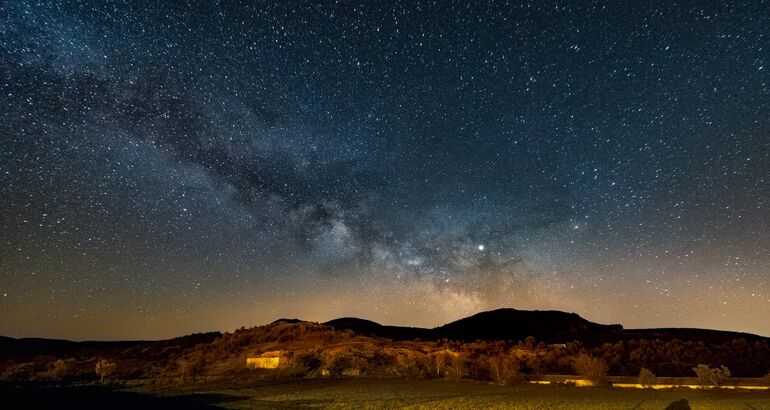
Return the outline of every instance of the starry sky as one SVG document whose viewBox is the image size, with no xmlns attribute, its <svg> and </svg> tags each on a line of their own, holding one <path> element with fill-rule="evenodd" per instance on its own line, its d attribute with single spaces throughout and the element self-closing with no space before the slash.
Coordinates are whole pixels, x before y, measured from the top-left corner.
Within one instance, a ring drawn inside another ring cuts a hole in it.
<svg viewBox="0 0 770 410">
<path fill-rule="evenodd" d="M 435 326 L 484 310 L 501 307 L 565 310 L 598 322 L 635 327 L 702 327 L 745 331 L 770 336 L 770 60 L 770 1 L 671 1 L 391 1 L 48 1 L 4 0 L 0 2 L 0 335 L 85 339 L 165 338 L 198 331 L 227 330 L 289 317 L 323 321 L 342 316 L 360 316 L 386 324 Z"/>
</svg>

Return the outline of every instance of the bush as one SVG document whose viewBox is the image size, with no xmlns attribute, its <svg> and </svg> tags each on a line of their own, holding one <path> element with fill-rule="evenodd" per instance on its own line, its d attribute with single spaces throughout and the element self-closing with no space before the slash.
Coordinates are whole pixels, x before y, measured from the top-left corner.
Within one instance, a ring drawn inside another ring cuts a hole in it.
<svg viewBox="0 0 770 410">
<path fill-rule="evenodd" d="M 638 383 L 645 388 L 650 388 L 657 383 L 657 378 L 655 374 L 651 371 L 645 368 L 642 368 L 639 373 L 638 379 Z"/>
<path fill-rule="evenodd" d="M 180 377 L 191 377 L 196 376 L 202 373 L 203 367 L 203 363 L 198 356 L 193 358 L 183 359 L 178 359 L 176 363 L 178 369 L 178 373 Z"/>
<path fill-rule="evenodd" d="M 42 378 L 54 381 L 59 381 L 73 375 L 76 361 L 70 358 L 66 360 L 58 359 L 52 363 L 50 369 L 42 374 Z"/>
<path fill-rule="evenodd" d="M 6 367 L 3 372 L 3 378 L 7 380 L 11 380 L 26 381 L 33 379 L 36 374 L 36 368 L 34 363 L 30 362 L 25 362 Z"/>
<path fill-rule="evenodd" d="M 577 374 L 585 377 L 591 381 L 595 385 L 603 385 L 607 383 L 607 379 L 606 378 L 608 370 L 608 366 L 606 362 L 600 358 L 590 356 L 586 354 L 581 354 L 573 359 L 573 368 Z"/>
<path fill-rule="evenodd" d="M 316 371 L 323 365 L 323 361 L 321 359 L 316 353 L 312 352 L 301 352 L 303 353 L 298 353 L 292 356 L 289 361 L 290 367 L 300 370 L 304 370 L 308 374 Z"/>
<path fill-rule="evenodd" d="M 710 368 L 708 365 L 700 364 L 693 369 L 700 383 L 707 386 L 720 387 L 724 381 L 725 381 L 732 376 L 728 368 L 724 366 L 720 366 L 720 368 Z"/>
</svg>

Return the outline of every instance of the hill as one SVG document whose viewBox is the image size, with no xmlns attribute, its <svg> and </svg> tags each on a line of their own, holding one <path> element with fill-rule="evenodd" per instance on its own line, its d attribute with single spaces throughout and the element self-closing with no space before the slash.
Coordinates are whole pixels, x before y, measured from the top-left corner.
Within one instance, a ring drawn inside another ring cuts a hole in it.
<svg viewBox="0 0 770 410">
<path fill-rule="evenodd" d="M 84 341 L 80 342 L 58 339 L 32 338 L 13 338 L 0 336 L 0 360 L 11 359 L 9 358 L 21 359 L 30 357 L 41 354 L 45 354 L 57 356 L 72 354 L 79 351 L 90 350 L 118 349 L 131 347 L 146 342 L 140 341 Z"/>
<path fill-rule="evenodd" d="M 619 324 L 600 324 L 589 321 L 576 314 L 559 311 L 532 311 L 505 308 L 476 314 L 432 329 L 383 325 L 369 320 L 349 317 L 337 319 L 324 323 L 340 330 L 350 330 L 358 334 L 398 340 L 438 340 L 445 339 L 470 342 L 477 340 L 502 340 L 519 341 L 531 336 L 546 343 L 564 343 L 577 341 L 590 346 L 636 339 L 658 339 L 664 341 L 676 340 L 715 343 L 722 343 L 742 338 L 748 341 L 770 340 L 759 335 L 737 332 L 706 329 L 677 328 L 625 329 Z"/>
<path fill-rule="evenodd" d="M 622 331 L 622 325 L 603 325 L 588 321 L 574 313 L 567 313 L 559 311 L 527 311 L 512 309 L 499 309 L 474 315 L 431 330 L 432 337 L 467 341 L 479 339 L 486 340 L 522 340 L 529 336 L 550 343 L 559 343 L 577 340 L 585 340 L 596 334 L 604 334 Z"/>
<path fill-rule="evenodd" d="M 436 340 L 445 339 L 461 341 L 488 340 L 523 340 L 530 336 L 548 343 L 560 343 L 574 341 L 592 341 L 600 335 L 600 339 L 623 330 L 622 325 L 603 325 L 588 321 L 576 314 L 557 311 L 529 311 L 504 308 L 491 311 L 483 312 L 431 329 L 393 326 L 384 326 L 372 321 L 355 318 L 343 318 L 330 321 L 325 323 L 338 329 L 351 330 L 359 334 L 381 337 L 397 340 L 412 340 L 418 338 L 424 340 Z"/>
<path fill-rule="evenodd" d="M 141 349 L 146 348 L 158 350 L 171 346 L 190 347 L 202 343 L 210 343 L 222 334 L 218 332 L 209 332 L 189 335 L 165 340 L 153 341 L 146 341 L 142 340 L 132 341 L 74 341 L 58 339 L 32 338 L 13 338 L 0 336 L 0 361 L 9 359 L 22 360 L 40 355 L 55 356 L 68 356 L 76 354 L 84 354 L 84 352 L 116 352 L 128 349 Z"/>
<path fill-rule="evenodd" d="M 607 334 L 623 330 L 621 325 L 603 325 L 586 320 L 574 313 L 567 313 L 553 310 L 543 311 L 534 310 L 498 309 L 487 312 L 483 312 L 431 329 L 413 327 L 385 326 L 370 320 L 348 317 L 329 321 L 324 323 L 338 329 L 351 330 L 362 335 L 382 337 L 395 340 L 412 340 L 416 339 L 429 340 L 449 339 L 468 342 L 476 340 L 523 340 L 529 336 L 550 343 L 559 343 L 592 338 L 597 334 Z"/>
<path fill-rule="evenodd" d="M 369 320 L 349 317 L 345 317 L 323 323 L 339 330 L 350 330 L 359 335 L 380 337 L 395 340 L 413 340 L 417 339 L 432 340 L 428 334 L 429 329 L 412 327 L 390 326 L 380 324 Z"/>
<path fill-rule="evenodd" d="M 59 380 L 88 380 L 94 377 L 95 364 L 104 358 L 116 362 L 120 378 L 157 379 L 187 377 L 259 374 L 245 368 L 246 358 L 279 353 L 284 361 L 280 372 L 271 374 L 282 377 L 311 377 L 363 375 L 374 377 L 468 377 L 484 380 L 499 378 L 499 366 L 513 369 L 529 378 L 544 374 L 567 374 L 572 371 L 572 363 L 578 356 L 587 354 L 605 361 L 611 375 L 635 376 L 643 366 L 662 376 L 691 376 L 693 367 L 703 363 L 712 366 L 727 365 L 736 377 L 762 377 L 770 368 L 770 339 L 750 334 L 702 329 L 624 329 L 619 325 L 607 325 L 591 322 L 574 313 L 499 309 L 480 313 L 431 329 L 383 325 L 369 320 L 348 317 L 336 319 L 323 324 L 292 319 L 279 319 L 269 324 L 222 333 L 216 332 L 196 334 L 160 341 L 86 342 L 46 339 L 17 339 L 0 337 L 0 380 L 54 381 Z"/>
</svg>

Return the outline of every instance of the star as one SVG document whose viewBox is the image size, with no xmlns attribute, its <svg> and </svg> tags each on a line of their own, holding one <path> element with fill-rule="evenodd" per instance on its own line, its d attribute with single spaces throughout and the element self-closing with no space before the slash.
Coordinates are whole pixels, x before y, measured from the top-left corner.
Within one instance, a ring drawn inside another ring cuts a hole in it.
<svg viewBox="0 0 770 410">
<path fill-rule="evenodd" d="M 0 113 L 0 300 L 4 301 L 0 335 L 112 338 L 120 328 L 140 338 L 172 337 L 201 326 L 197 319 L 223 313 L 210 327 L 271 322 L 277 314 L 355 314 L 383 322 L 432 326 L 459 318 L 461 308 L 451 301 L 469 297 L 477 310 L 508 304 L 570 310 L 633 327 L 692 326 L 728 328 L 770 335 L 770 322 L 763 320 L 770 267 L 767 126 L 767 11 L 737 2 L 719 11 L 660 2 L 647 7 L 587 7 L 577 0 L 565 0 L 570 13 L 556 13 L 543 2 L 381 2 L 325 4 L 287 0 L 256 7 L 240 2 L 212 2 L 206 14 L 188 4 L 158 2 L 158 7 L 141 8 L 129 0 L 60 2 L 13 0 L 2 3 Z M 677 298 L 664 306 L 643 281 L 648 278 Z M 130 306 L 152 306 L 156 321 L 136 320 Z M 728 304 L 710 303 L 705 296 L 716 289 Z M 79 313 L 83 324 L 50 319 Z M 441 300 L 431 313 L 416 306 Z M 603 277 L 601 291 L 588 287 Z M 345 300 L 332 308 L 322 300 Z M 629 306 L 649 306 L 644 315 Z M 115 322 L 109 330 L 95 319 Z"/>
</svg>

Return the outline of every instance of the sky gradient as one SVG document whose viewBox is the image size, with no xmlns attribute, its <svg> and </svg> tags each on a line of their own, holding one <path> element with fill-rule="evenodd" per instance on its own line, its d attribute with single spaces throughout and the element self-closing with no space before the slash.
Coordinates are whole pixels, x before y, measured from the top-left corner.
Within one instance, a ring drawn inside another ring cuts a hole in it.
<svg viewBox="0 0 770 410">
<path fill-rule="evenodd" d="M 100 339 L 166 338 L 198 331 L 229 330 L 291 316 L 314 321 L 354 315 L 390 325 L 436 326 L 479 311 L 502 307 L 564 310 L 601 323 L 621 323 L 626 327 L 700 327 L 745 331 L 770 336 L 770 49 L 770 2 L 453 2 L 244 2 L 0 1 L 0 335 Z"/>
</svg>

